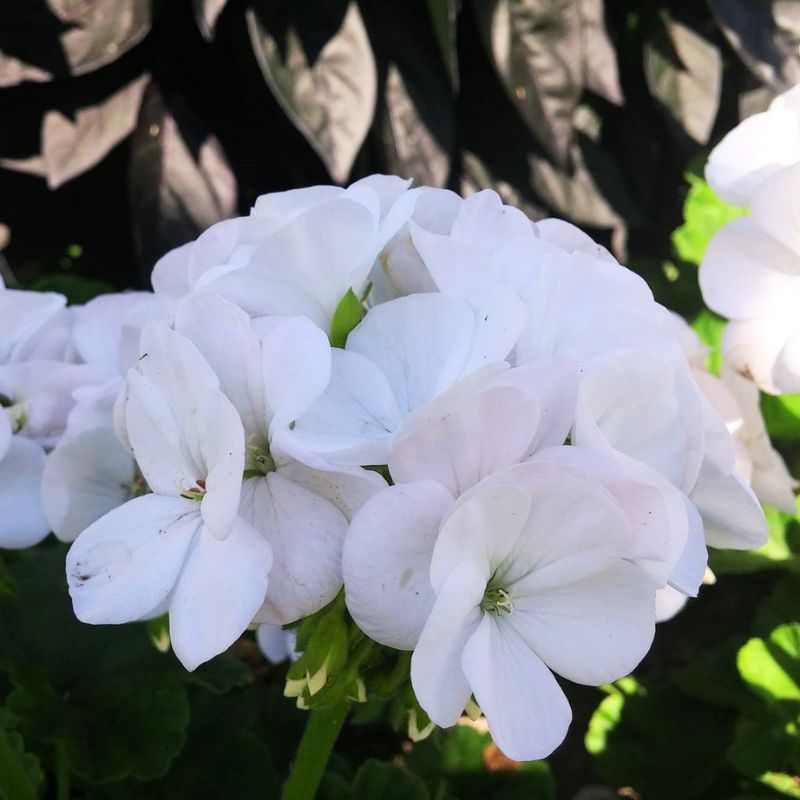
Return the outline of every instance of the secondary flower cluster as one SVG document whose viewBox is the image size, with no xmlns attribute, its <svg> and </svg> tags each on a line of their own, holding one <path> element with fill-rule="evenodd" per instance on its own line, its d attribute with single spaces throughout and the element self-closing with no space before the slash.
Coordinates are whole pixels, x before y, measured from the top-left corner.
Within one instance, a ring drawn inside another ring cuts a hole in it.
<svg viewBox="0 0 800 800">
<path fill-rule="evenodd" d="M 724 201 L 748 207 L 751 213 L 728 224 L 713 237 L 701 265 L 699 276 L 705 302 L 711 308 L 731 320 L 724 333 L 723 351 L 731 366 L 766 391 L 775 394 L 800 392 L 800 214 L 800 87 L 796 87 L 776 98 L 767 111 L 745 119 L 712 151 L 706 169 L 706 179 Z"/>
<path fill-rule="evenodd" d="M 554 219 L 535 224 L 487 190 L 464 199 L 446 190 L 412 189 L 402 179 L 376 175 L 345 188 L 320 187 L 261 196 L 249 216 L 223 222 L 160 260 L 153 273 L 154 293 L 113 294 L 64 312 L 61 298 L 4 290 L 0 302 L 0 392 L 8 413 L 0 416 L 0 493 L 2 545 L 25 547 L 52 530 L 72 544 L 66 574 L 78 618 L 90 623 L 120 623 L 168 613 L 173 650 L 189 670 L 229 647 L 253 621 L 288 626 L 328 605 L 344 587 L 346 606 L 359 628 L 379 644 L 411 652 L 411 679 L 418 702 L 437 725 L 453 725 L 473 699 L 483 711 L 498 745 L 514 759 L 548 755 L 564 738 L 572 713 L 553 673 L 583 684 L 601 684 L 628 674 L 646 653 L 654 635 L 657 595 L 695 595 L 706 570 L 707 546 L 749 549 L 768 536 L 760 505 L 737 466 L 737 449 L 724 420 L 700 390 L 672 316 L 655 302 L 645 283 L 572 225 Z M 28 488 L 7 488 L 6 472 Z M 42 482 L 42 511 L 34 487 Z"/>
</svg>

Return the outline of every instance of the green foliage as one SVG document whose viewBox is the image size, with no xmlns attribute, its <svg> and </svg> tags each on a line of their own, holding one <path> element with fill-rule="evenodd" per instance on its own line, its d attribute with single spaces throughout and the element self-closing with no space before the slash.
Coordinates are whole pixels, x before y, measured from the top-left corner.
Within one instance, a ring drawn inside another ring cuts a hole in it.
<svg viewBox="0 0 800 800">
<path fill-rule="evenodd" d="M 695 264 L 699 264 L 712 237 L 719 229 L 733 220 L 747 213 L 745 208 L 733 206 L 720 199 L 709 185 L 701 178 L 688 172 L 685 176 L 690 185 L 683 209 L 684 223 L 675 230 L 672 236 L 672 242 L 676 252 L 683 261 Z"/>
</svg>

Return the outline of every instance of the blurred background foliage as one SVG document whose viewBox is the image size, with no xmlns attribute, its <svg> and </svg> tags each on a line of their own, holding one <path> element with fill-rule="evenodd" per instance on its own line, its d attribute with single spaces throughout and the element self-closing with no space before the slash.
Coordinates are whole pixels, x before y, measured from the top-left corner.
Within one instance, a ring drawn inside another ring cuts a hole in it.
<svg viewBox="0 0 800 800">
<path fill-rule="evenodd" d="M 701 177 L 705 156 L 722 134 L 800 79 L 800 3 L 795 0 L 652 0 L 314 0 L 1 0 L 0 16 L 0 269 L 11 284 L 64 291 L 74 303 L 111 289 L 146 287 L 154 260 L 219 219 L 246 211 L 261 193 L 319 183 L 345 183 L 380 170 L 465 193 L 491 187 L 536 218 L 555 214 L 581 225 L 647 279 L 659 300 L 687 317 L 710 348 L 709 365 L 718 370 L 721 321 L 702 307 L 695 271 L 713 231 L 741 212 L 720 202 Z M 711 563 L 718 580 L 674 620 L 660 626 L 654 647 L 634 676 L 599 690 L 567 685 L 575 716 L 570 737 L 548 762 L 520 765 L 504 759 L 480 729 L 462 725 L 413 744 L 404 725 L 368 698 L 345 728 L 320 791 L 323 800 L 494 799 L 766 800 L 800 795 L 800 517 L 768 511 L 772 540 L 756 553 L 714 552 Z M 94 629 L 74 621 L 63 582 L 63 546 L 48 542 L 29 553 L 3 553 L 0 564 L 0 796 L 6 799 L 277 798 L 306 717 L 281 695 L 286 667 L 267 665 L 251 637 L 191 675 L 167 652 L 158 624 Z M 795 475 L 800 474 L 800 396 L 762 399 L 767 425 Z"/>
</svg>

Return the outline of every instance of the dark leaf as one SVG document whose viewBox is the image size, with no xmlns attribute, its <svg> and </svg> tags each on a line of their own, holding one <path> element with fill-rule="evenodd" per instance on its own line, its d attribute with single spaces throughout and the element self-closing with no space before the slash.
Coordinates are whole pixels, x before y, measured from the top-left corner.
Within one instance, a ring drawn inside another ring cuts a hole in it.
<svg viewBox="0 0 800 800">
<path fill-rule="evenodd" d="M 448 180 L 455 137 L 454 104 L 453 90 L 430 27 L 429 17 L 421 6 L 411 7 L 400 0 L 373 0 L 362 5 L 367 26 L 384 79 L 383 94 L 378 123 L 378 130 L 387 172 L 414 179 L 418 185 L 444 186 Z"/>
<path fill-rule="evenodd" d="M 194 238 L 209 226 L 235 213 L 237 192 L 235 178 L 219 143 L 202 125 L 179 98 L 168 104 L 152 82 L 146 91 L 133 139 L 130 179 L 131 200 L 135 235 L 138 242 L 143 265 L 149 269 L 164 252 Z"/>
<path fill-rule="evenodd" d="M 376 104 L 377 81 L 374 59 L 364 24 L 356 2 L 320 1 L 291 5 L 287 19 L 284 8 L 270 2 L 263 3 L 258 12 L 251 8 L 246 12 L 247 24 L 253 50 L 268 86 L 293 123 L 319 155 L 335 182 L 345 183 L 372 122 Z"/>
<path fill-rule="evenodd" d="M 17 722 L 16 717 L 5 709 L 0 707 L 0 797 L 16 800 L 37 800 L 37 790 L 44 778 L 39 759 L 34 755 L 26 751 L 25 744 L 20 734 L 14 729 Z"/>
<path fill-rule="evenodd" d="M 582 37 L 584 86 L 610 102 L 620 106 L 624 102 L 623 93 L 620 85 L 619 72 L 616 53 L 606 31 L 604 20 L 604 0 L 578 0 L 581 23 Z"/>
<path fill-rule="evenodd" d="M 219 17 L 227 4 L 227 0 L 193 0 L 195 17 L 198 26 L 203 36 L 209 41 L 214 39 L 216 25 Z"/>
<path fill-rule="evenodd" d="M 457 91 L 459 83 L 458 62 L 456 44 L 456 27 L 458 11 L 456 0 L 427 0 L 432 26 L 453 88 Z"/>
<path fill-rule="evenodd" d="M 4 0 L 0 5 L 0 87 L 11 86 L 24 81 L 47 81 L 54 77 L 85 74 L 112 62 L 140 42 L 151 29 L 151 0 L 29 0 Z"/>
<path fill-rule="evenodd" d="M 353 800 L 373 800 L 377 798 L 384 800 L 428 800 L 429 794 L 425 785 L 416 775 L 399 767 L 373 759 L 368 759 L 359 769 L 352 784 Z"/>
<path fill-rule="evenodd" d="M 508 95 L 531 130 L 545 149 L 562 164 L 567 164 L 572 138 L 572 117 L 580 97 L 583 80 L 581 49 L 582 24 L 577 5 L 573 0 L 474 0 L 473 4 L 486 47 Z"/>
<path fill-rule="evenodd" d="M 113 148 L 130 135 L 135 126 L 142 98 L 149 76 L 142 75 L 95 106 L 78 109 L 73 120 L 56 110 L 47 111 L 44 115 L 41 130 L 41 147 L 42 155 L 24 159 L 0 159 L 0 167 L 45 177 L 50 188 L 55 189 L 85 172 L 100 162 Z"/>
<path fill-rule="evenodd" d="M 708 0 L 711 9 L 730 44 L 755 76 L 779 93 L 800 82 L 800 54 L 798 50 L 798 15 L 796 2 L 743 2 L 739 0 Z"/>
<path fill-rule="evenodd" d="M 718 48 L 689 27 L 671 18 L 665 10 L 659 16 L 660 26 L 652 39 L 644 43 L 644 69 L 648 87 L 652 95 L 691 138 L 703 145 L 708 141 L 719 106 L 722 78 L 722 59 Z"/>
</svg>

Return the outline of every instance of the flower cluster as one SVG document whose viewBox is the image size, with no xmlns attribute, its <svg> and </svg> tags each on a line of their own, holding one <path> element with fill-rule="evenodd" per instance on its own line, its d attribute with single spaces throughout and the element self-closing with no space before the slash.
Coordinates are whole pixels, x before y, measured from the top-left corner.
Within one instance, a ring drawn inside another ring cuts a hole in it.
<svg viewBox="0 0 800 800">
<path fill-rule="evenodd" d="M 534 223 L 488 190 L 463 199 L 446 190 L 412 189 L 402 179 L 375 175 L 346 188 L 320 187 L 261 196 L 249 216 L 223 222 L 163 258 L 153 271 L 154 293 L 108 295 L 65 313 L 60 298 L 3 290 L 0 318 L 0 391 L 8 413 L 0 416 L 0 469 L 43 485 L 42 502 L 0 481 L 0 505 L 14 509 L 23 540 L 0 530 L 4 546 L 29 545 L 49 527 L 72 544 L 66 573 L 76 614 L 89 623 L 120 623 L 168 613 L 172 647 L 189 670 L 230 646 L 254 622 L 289 627 L 341 599 L 360 630 L 378 644 L 411 652 L 410 679 L 418 702 L 434 723 L 448 727 L 477 702 L 499 746 L 514 759 L 535 759 L 551 752 L 565 736 L 572 712 L 554 675 L 593 686 L 619 678 L 637 666 L 653 639 L 658 596 L 696 594 L 706 569 L 707 547 L 750 548 L 766 541 L 766 524 L 725 421 L 700 389 L 672 315 L 655 302 L 645 283 L 579 230 L 557 219 Z M 24 534 L 23 516 L 36 517 L 41 520 L 35 535 Z M 39 408 L 36 380 L 54 387 Z M 304 688 L 318 692 L 326 672 Z"/>
<path fill-rule="evenodd" d="M 747 118 L 712 151 L 705 171 L 709 183 L 724 201 L 748 207 L 750 214 L 730 222 L 713 237 L 700 267 L 700 283 L 706 305 L 731 320 L 724 333 L 723 351 L 731 366 L 766 391 L 775 394 L 800 392 L 800 240 L 800 86 L 776 98 L 767 111 Z"/>
</svg>

